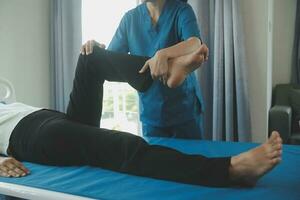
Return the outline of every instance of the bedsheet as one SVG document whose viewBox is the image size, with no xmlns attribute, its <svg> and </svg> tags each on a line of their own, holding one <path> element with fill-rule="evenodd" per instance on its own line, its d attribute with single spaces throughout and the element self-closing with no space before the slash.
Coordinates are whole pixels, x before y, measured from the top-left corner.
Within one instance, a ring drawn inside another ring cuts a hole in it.
<svg viewBox="0 0 300 200">
<path fill-rule="evenodd" d="M 198 186 L 148 178 L 133 176 L 119 173 L 107 170 L 94 168 L 86 166 L 80 167 L 58 167 L 46 166 L 30 163 L 24 163 L 31 171 L 31 175 L 21 178 L 0 178 L 0 183 L 10 183 L 59 192 L 97 199 L 109 200 L 120 200 L 124 199 L 133 200 L 146 200 L 151 199 L 162 200 L 183 200 L 196 200 L 200 199 L 211 200 L 228 199 L 232 200 L 263 199 L 282 200 L 280 199 L 293 200 L 300 200 L 300 146 L 284 145 L 283 150 L 283 159 L 281 164 L 261 179 L 254 188 L 217 188 Z M 258 145 L 253 143 L 218 142 L 160 138 L 145 138 L 152 144 L 159 144 L 175 148 L 186 153 L 200 153 L 209 156 L 223 156 L 234 155 Z"/>
</svg>

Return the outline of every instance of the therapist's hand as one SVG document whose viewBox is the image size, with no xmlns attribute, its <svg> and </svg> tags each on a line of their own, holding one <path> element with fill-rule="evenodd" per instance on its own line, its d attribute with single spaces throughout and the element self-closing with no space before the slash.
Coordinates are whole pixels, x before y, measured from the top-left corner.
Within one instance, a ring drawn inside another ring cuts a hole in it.
<svg viewBox="0 0 300 200">
<path fill-rule="evenodd" d="M 25 176 L 29 174 L 29 170 L 25 168 L 23 164 L 15 159 L 11 157 L 1 157 L 0 155 L 0 176 L 5 177 L 21 177 Z"/>
<path fill-rule="evenodd" d="M 81 48 L 80 53 L 83 55 L 88 55 L 94 52 L 93 51 L 94 46 L 97 46 L 101 48 L 105 49 L 105 45 L 103 44 L 101 44 L 94 40 L 88 40 Z"/>
<path fill-rule="evenodd" d="M 166 85 L 168 78 L 169 67 L 168 64 L 168 57 L 162 52 L 164 51 L 158 51 L 152 58 L 147 61 L 139 72 L 142 73 L 144 73 L 149 67 L 150 69 L 151 75 L 153 79 L 154 80 L 155 80 L 159 79 L 162 83 Z"/>
</svg>

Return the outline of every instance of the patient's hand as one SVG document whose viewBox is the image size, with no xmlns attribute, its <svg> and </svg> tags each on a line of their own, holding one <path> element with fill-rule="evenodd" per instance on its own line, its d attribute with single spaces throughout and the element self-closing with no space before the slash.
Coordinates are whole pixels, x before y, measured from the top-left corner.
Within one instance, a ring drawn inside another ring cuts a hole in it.
<svg viewBox="0 0 300 200">
<path fill-rule="evenodd" d="M 15 159 L 11 157 L 1 157 L 0 155 L 0 176 L 5 177 L 21 177 L 25 176 L 29 174 L 29 170 L 25 168 L 23 164 Z"/>
</svg>

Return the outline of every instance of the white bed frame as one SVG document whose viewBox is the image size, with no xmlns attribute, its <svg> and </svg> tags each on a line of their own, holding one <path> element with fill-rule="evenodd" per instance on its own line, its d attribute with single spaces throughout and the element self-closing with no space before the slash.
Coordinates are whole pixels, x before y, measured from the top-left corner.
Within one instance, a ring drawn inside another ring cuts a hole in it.
<svg viewBox="0 0 300 200">
<path fill-rule="evenodd" d="M 90 198 L 82 197 L 69 194 L 68 194 L 40 189 L 25 186 L 8 183 L 6 183 L 0 182 L 0 194 L 6 195 L 19 198 L 34 200 L 93 200 Z"/>
<path fill-rule="evenodd" d="M 0 77 L 0 102 L 4 102 L 8 104 L 11 103 L 16 102 L 16 98 L 15 91 L 13 86 L 9 81 L 5 79 Z"/>
</svg>

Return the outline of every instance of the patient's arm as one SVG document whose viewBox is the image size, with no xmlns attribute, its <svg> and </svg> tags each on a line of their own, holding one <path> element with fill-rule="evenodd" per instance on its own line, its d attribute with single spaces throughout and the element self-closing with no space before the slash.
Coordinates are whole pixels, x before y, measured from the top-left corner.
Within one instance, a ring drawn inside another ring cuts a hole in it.
<svg viewBox="0 0 300 200">
<path fill-rule="evenodd" d="M 0 156 L 0 176 L 5 177 L 21 177 L 25 176 L 29 174 L 29 170 L 25 168 L 23 164 L 15 159 L 11 157 L 6 157 Z"/>
</svg>

